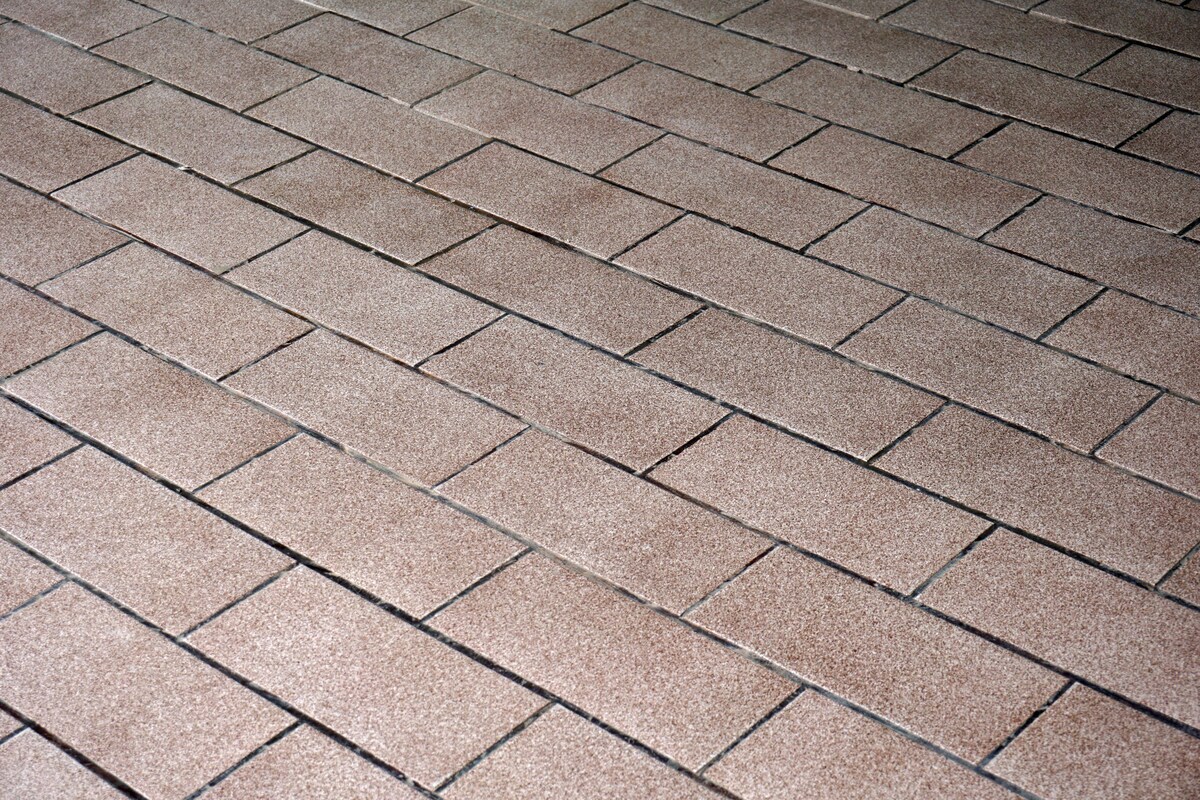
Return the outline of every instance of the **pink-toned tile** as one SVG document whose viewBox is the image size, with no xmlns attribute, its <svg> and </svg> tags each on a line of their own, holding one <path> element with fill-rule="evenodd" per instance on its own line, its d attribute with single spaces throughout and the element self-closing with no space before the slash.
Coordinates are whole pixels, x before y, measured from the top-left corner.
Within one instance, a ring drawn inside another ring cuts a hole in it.
<svg viewBox="0 0 1200 800">
<path fill-rule="evenodd" d="M 94 222 L 36 194 L 8 182 L 0 181 L 0 272 L 27 284 L 32 285 L 58 274 L 127 241 L 123 235 Z"/>
<path fill-rule="evenodd" d="M 126 146 L 8 96 L 0 96 L 0 172 L 42 192 L 48 192 L 98 171 L 132 155 L 134 151 Z"/>
<path fill-rule="evenodd" d="M 65 43 L 14 24 L 0 25 L 0 86 L 57 112 L 70 113 L 131 89 L 146 82 L 145 78 Z"/>
<path fill-rule="evenodd" d="M 1167 580 L 1162 583 L 1160 588 L 1165 592 L 1185 600 L 1196 606 L 1200 606 L 1200 559 L 1193 553 Z"/>
<path fill-rule="evenodd" d="M 71 437 L 7 399 L 0 399 L 0 484 L 5 483 L 42 464 L 78 443 Z"/>
<path fill-rule="evenodd" d="M 120 800 L 125 796 L 89 770 L 32 730 L 27 730 L 0 746 L 0 800 L 29 800 L 34 797 L 40 800 Z"/>
<path fill-rule="evenodd" d="M 59 573 L 13 545 L 0 539 L 0 615 L 9 613 L 18 606 L 27 602 L 36 595 L 47 590 L 63 578 Z M 0 712 L 0 736 L 6 735 L 18 726 L 6 723 L 12 718 Z"/>
<path fill-rule="evenodd" d="M 1035 10 L 1036 15 L 1068 22 L 1078 26 L 1154 45 L 1163 49 L 1174 50 L 1200 58 L 1200 20 L 1186 10 L 1147 0 L 1128 0 L 1122 3 L 1098 4 L 1076 0 L 1051 0 Z"/>
<path fill-rule="evenodd" d="M 1194 173 L 1200 173 L 1200 115 L 1175 111 L 1127 143 L 1120 149 Z"/>
<path fill-rule="evenodd" d="M 97 328 L 85 320 L 24 289 L 6 281 L 0 281 L 0 376 L 6 376 L 23 369 L 96 332 Z"/>
<path fill-rule="evenodd" d="M 247 42 L 263 37 L 280 29 L 293 25 L 318 13 L 318 9 L 309 4 L 292 0 L 257 0 L 253 3 L 245 3 L 240 0 L 148 0 L 147 5 L 210 30 Z"/>
<path fill-rule="evenodd" d="M 127 0 L 56 0 L 50 3 L 39 0 L 3 0 L 0 4 L 0 14 L 13 18 L 84 48 L 88 48 L 161 18 L 162 14 Z"/>
<path fill-rule="evenodd" d="M 1099 457 L 1200 498 L 1200 405 L 1172 396 L 1164 396 L 1097 452 Z"/>
<path fill-rule="evenodd" d="M 1087 80 L 1146 98 L 1200 112 L 1200 60 L 1190 58 L 1136 45 L 1131 45 L 1091 70 L 1084 76 Z"/>
<path fill-rule="evenodd" d="M 22 723 L 14 717 L 6 712 L 0 711 L 0 737 L 6 737 L 18 730 L 22 727 Z"/>
</svg>

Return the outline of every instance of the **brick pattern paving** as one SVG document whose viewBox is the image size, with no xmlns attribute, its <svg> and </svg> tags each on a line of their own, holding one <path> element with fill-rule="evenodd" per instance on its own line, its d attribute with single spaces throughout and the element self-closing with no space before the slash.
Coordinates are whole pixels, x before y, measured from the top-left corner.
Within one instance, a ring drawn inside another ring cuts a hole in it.
<svg viewBox="0 0 1200 800">
<path fill-rule="evenodd" d="M 1194 0 L 323 0 L 0 0 L 0 800 L 56 798 L 398 800 L 924 798 L 1190 800 L 1200 783 L 1200 5 Z"/>
</svg>

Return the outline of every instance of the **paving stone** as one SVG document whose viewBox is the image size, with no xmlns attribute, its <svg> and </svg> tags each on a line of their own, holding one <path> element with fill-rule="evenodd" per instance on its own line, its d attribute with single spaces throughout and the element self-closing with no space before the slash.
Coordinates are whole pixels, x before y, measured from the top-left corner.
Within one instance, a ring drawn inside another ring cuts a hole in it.
<svg viewBox="0 0 1200 800">
<path fill-rule="evenodd" d="M 322 0 L 321 6 L 342 15 L 398 35 L 402 35 L 469 7 L 468 3 L 457 0 L 412 0 L 402 3 L 381 3 L 376 0 Z"/>
<path fill-rule="evenodd" d="M 226 380 L 227 385 L 376 460 L 426 485 L 439 482 L 522 430 L 521 424 L 420 374 L 323 331 L 316 331 Z"/>
<path fill-rule="evenodd" d="M 8 542 L 0 540 L 0 603 L 0 614 L 6 614 L 53 586 L 63 578 L 60 574 Z M 0 737 L 6 736 L 19 726 L 11 717 L 0 712 Z"/>
<path fill-rule="evenodd" d="M 289 560 L 231 525 L 134 470 L 92 448 L 83 448 L 57 461 L 0 493 L 0 524 L 6 532 L 108 594 L 169 633 L 178 634 L 216 613 L 286 566 Z"/>
<path fill-rule="evenodd" d="M 413 272 L 407 271 L 356 247 L 319 232 L 311 232 L 228 273 L 229 280 L 325 326 L 355 338 L 405 363 L 414 364 L 450 345 L 498 317 L 500 312 Z"/>
<path fill-rule="evenodd" d="M 27 730 L 0 746 L 0 800 L 21 800 L 35 797 L 41 800 L 121 800 L 124 796 L 96 775 L 32 730 Z"/>
<path fill-rule="evenodd" d="M 149 0 L 146 4 L 163 12 L 244 42 L 249 42 L 302 21 L 318 13 L 318 8 L 295 0 L 259 0 L 251 5 L 237 0 Z"/>
<path fill-rule="evenodd" d="M 922 594 L 922 602 L 1086 679 L 1193 727 L 1200 715 L 1194 678 L 1200 657 L 1195 646 L 1200 628 L 1195 612 L 1032 541 L 1003 530 L 983 541 Z"/>
<path fill-rule="evenodd" d="M 49 192 L 80 179 L 133 155 L 134 151 L 126 146 L 8 96 L 0 95 L 0 172 L 42 192 Z"/>
<path fill-rule="evenodd" d="M 102 101 L 147 82 L 144 77 L 59 41 L 14 24 L 0 26 L 0 86 L 57 112 L 70 113 Z"/>
<path fill-rule="evenodd" d="M 13 18 L 86 49 L 161 18 L 161 14 L 127 0 L 58 0 L 48 3 L 37 0 L 3 0 L 0 4 L 0 14 Z"/>
<path fill-rule="evenodd" d="M 650 5 L 669 10 L 707 22 L 716 24 L 726 20 L 746 9 L 756 4 L 756 0 L 644 0 Z"/>
<path fill-rule="evenodd" d="M 265 454 L 201 491 L 201 499 L 290 549 L 416 617 L 424 616 L 520 551 L 521 545 L 333 448 L 302 435 Z"/>
<path fill-rule="evenodd" d="M 6 737 L 20 729 L 23 725 L 20 721 L 5 712 L 0 711 L 0 736 Z"/>
<path fill-rule="evenodd" d="M 601 257 L 610 257 L 676 218 L 680 212 L 659 203 L 500 143 L 493 143 L 421 181 L 423 186 L 519 225 L 531 228 Z"/>
<path fill-rule="evenodd" d="M 840 124 L 880 136 L 891 141 L 944 157 L 956 153 L 997 127 L 1002 122 L 995 117 L 878 79 L 862 73 L 817 60 L 811 60 L 754 90 L 754 94 Z"/>
<path fill-rule="evenodd" d="M 1118 4 L 1096 4 L 1074 0 L 1051 0 L 1035 10 L 1037 15 L 1065 21 L 1081 27 L 1096 30 L 1194 56 L 1200 58 L 1200 20 L 1185 10 L 1146 0 L 1131 0 Z"/>
<path fill-rule="evenodd" d="M 5 390 L 188 490 L 216 477 L 290 434 L 290 427 L 194 376 L 108 334 L 99 335 L 6 382 Z"/>
<path fill-rule="evenodd" d="M 1086 73 L 1083 77 L 1087 80 L 1146 98 L 1200 112 L 1200 60 L 1135 45 L 1131 45 Z"/>
<path fill-rule="evenodd" d="M 652 369 L 833 448 L 865 459 L 890 443 L 938 407 L 940 400 L 818 349 L 720 312 L 708 311 L 636 353 L 636 360 Z"/>
<path fill-rule="evenodd" d="M 74 585 L 56 591 L 0 623 L 0 694 L 20 713 L 36 719 L 49 733 L 150 799 L 183 798 L 222 773 L 283 729 L 291 721 L 287 714 L 126 615 Z"/>
<path fill-rule="evenodd" d="M 465 388 L 533 422 L 538 423 L 635 470 L 644 469 L 706 429 L 724 414 L 718 406 L 553 332 L 509 316 L 427 363 L 427 370 L 442 379 Z"/>
<path fill-rule="evenodd" d="M 1106 460 L 1200 498 L 1200 405 L 1171 396 L 1164 396 L 1158 400 L 1143 414 L 1096 453 Z"/>
<path fill-rule="evenodd" d="M 479 0 L 478 4 L 556 30 L 567 31 L 604 14 L 623 4 L 622 0 L 576 0 L 564 3 L 560 0 Z"/>
<path fill-rule="evenodd" d="M 1168 165 L 1200 174 L 1200 116 L 1176 111 L 1130 141 L 1122 149 Z"/>
<path fill-rule="evenodd" d="M 139 156 L 55 193 L 56 199 L 214 272 L 222 272 L 301 233 L 304 226 L 224 189 L 170 167 L 147 156 Z"/>
<path fill-rule="evenodd" d="M 791 550 L 778 549 L 756 563 L 688 617 L 704 627 L 972 762 L 982 758 L 1065 683 L 1060 676 L 966 631 Z"/>
<path fill-rule="evenodd" d="M 0 404 L 0 484 L 4 484 L 37 467 L 78 443 L 68 435 L 7 399 L 1 399 Z"/>
<path fill-rule="evenodd" d="M 11 283 L 0 281 L 0 376 L 6 376 L 19 371 L 96 332 L 95 326 L 46 300 Z"/>
<path fill-rule="evenodd" d="M 695 770 L 791 693 L 792 684 L 690 629 L 542 557 L 531 554 L 434 617 L 433 626 L 500 665 L 526 677 L 628 735 Z"/>
<path fill-rule="evenodd" d="M 865 207 L 860 201 L 815 185 L 669 135 L 601 173 L 602 177 L 664 201 L 705 215 L 790 247 L 800 248 L 832 229 Z"/>
<path fill-rule="evenodd" d="M 1200 505 L 1118 471 L 958 407 L 943 411 L 875 463 L 888 472 L 1115 568 L 1153 583 L 1195 545 Z"/>
<path fill-rule="evenodd" d="M 1175 596 L 1183 599 L 1195 606 L 1200 606 L 1200 559 L 1192 557 L 1184 561 L 1181 566 L 1162 583 L 1160 588 L 1164 591 Z"/>
<path fill-rule="evenodd" d="M 545 704 L 539 697 L 306 568 L 300 566 L 188 637 L 196 647 L 427 787 L 437 785 Z"/>
</svg>

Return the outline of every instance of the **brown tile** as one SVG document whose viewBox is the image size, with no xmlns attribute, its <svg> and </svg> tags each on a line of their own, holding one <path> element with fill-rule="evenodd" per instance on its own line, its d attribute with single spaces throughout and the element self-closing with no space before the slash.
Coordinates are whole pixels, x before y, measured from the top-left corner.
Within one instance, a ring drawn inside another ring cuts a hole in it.
<svg viewBox="0 0 1200 800">
<path fill-rule="evenodd" d="M 429 788 L 437 785 L 543 705 L 539 697 L 306 568 L 300 566 L 188 637 L 199 649 Z"/>
<path fill-rule="evenodd" d="M 62 453 L 78 443 L 68 435 L 7 399 L 0 399 L 0 484 L 6 483 Z"/>
<path fill-rule="evenodd" d="M 32 192 L 5 181 L 0 181 L 0 272 L 29 285 L 33 285 L 73 267 L 126 241 L 125 237 Z"/>
<path fill-rule="evenodd" d="M 791 550 L 779 549 L 761 560 L 689 616 L 693 621 L 902 727 L 973 762 L 981 758 L 998 745 L 1064 682 L 1061 677 L 962 629 Z"/>
<path fill-rule="evenodd" d="M 979 0 L 918 0 L 886 18 L 887 23 L 1065 75 L 1077 75 L 1122 47 L 1121 41 Z"/>
<path fill-rule="evenodd" d="M 59 460 L 0 493 L 0 524 L 6 532 L 106 593 L 170 634 L 179 634 L 233 602 L 290 563 L 287 558 L 160 484 L 94 449 L 85 447 Z"/>
<path fill-rule="evenodd" d="M 951 407 L 937 416 L 876 462 L 879 467 L 930 490 L 1147 581 L 1156 581 L 1196 543 L 1196 528 L 1200 521 L 1200 509 L 1195 503 L 1099 463 L 958 407 Z"/>
<path fill-rule="evenodd" d="M 810 60 L 776 79 L 754 90 L 754 94 L 846 126 L 872 133 L 892 141 L 945 157 L 957 152 L 1001 124 L 1001 120 L 983 113 L 822 61 Z"/>
<path fill-rule="evenodd" d="M 147 79 L 64 43 L 14 24 L 0 26 L 0 86 L 57 112 L 70 113 L 145 83 Z"/>
<path fill-rule="evenodd" d="M 959 156 L 958 161 L 1008 179 L 1036 186 L 1054 194 L 1173 231 L 1179 231 L 1200 216 L 1200 177 L 1192 176 L 1017 122 Z"/>
<path fill-rule="evenodd" d="M 1044 660 L 1194 727 L 1200 716 L 1194 677 L 1200 665 L 1200 624 L 1195 613 L 1171 601 L 1020 536 L 1001 530 L 981 543 L 922 594 L 922 602 L 987 633 L 1011 643 Z"/>
<path fill-rule="evenodd" d="M 1200 606 L 1200 559 L 1193 553 L 1168 579 L 1161 584 L 1160 589 L 1163 591 L 1185 600 L 1196 606 Z"/>
<path fill-rule="evenodd" d="M 240 0 L 147 0 L 146 4 L 173 16 L 178 17 L 210 30 L 247 42 L 263 37 L 280 29 L 293 25 L 318 13 L 318 9 L 310 5 L 292 0 L 257 0 L 253 3 L 245 3 Z"/>
<path fill-rule="evenodd" d="M 469 3 L 458 0 L 409 0 L 403 3 L 381 2 L 377 0 L 321 0 L 321 6 L 342 15 L 398 35 L 402 35 L 469 7 Z M 337 22 L 326 18 L 325 23 Z M 330 52 L 336 52 L 336 48 L 331 48 Z M 365 35 L 372 36 L 364 30 Z"/>
<path fill-rule="evenodd" d="M 80 179 L 132 155 L 134 151 L 126 146 L 8 96 L 0 95 L 0 172 L 40 191 L 47 192 Z"/>
<path fill-rule="evenodd" d="M 1171 396 L 1164 396 L 1154 403 L 1149 409 L 1097 452 L 1101 458 L 1200 498 L 1200 405 Z"/>
<path fill-rule="evenodd" d="M 677 613 L 706 595 L 770 545 L 770 541 L 542 433 L 530 432 L 449 480 L 440 491 L 481 515 L 645 599 Z"/>
<path fill-rule="evenodd" d="M 499 138 L 537 154 L 589 173 L 596 171 L 661 135 L 657 130 L 609 112 L 505 75 L 487 71 L 420 104 L 421 111 L 489 136 Z"/>
<path fill-rule="evenodd" d="M 603 79 L 632 63 L 628 57 L 580 40 L 562 35 L 536 25 L 480 7 L 472 7 L 409 35 L 413 41 L 563 93 L 572 94 Z"/>
<path fill-rule="evenodd" d="M 739 90 L 746 90 L 776 75 L 801 60 L 801 56 L 728 31 L 649 6 L 633 3 L 573 31 L 573 35 L 589 39 L 603 45 L 682 72 Z"/>
<path fill-rule="evenodd" d="M 168 18 L 96 48 L 96 53 L 233 109 L 240 110 L 266 99 L 311 77 L 311 72 L 262 52 L 177 20 Z"/>
<path fill-rule="evenodd" d="M 1055 198 L 1043 199 L 986 238 L 987 242 L 1031 257 L 1100 282 L 1194 314 L 1200 313 L 1200 247 L 1160 231 L 1132 223 Z"/>
<path fill-rule="evenodd" d="M 332 79 L 321 76 L 253 109 L 252 116 L 324 147 L 408 180 L 413 180 L 480 145 L 485 139 L 455 126 L 443 123 L 395 102 Z"/>
<path fill-rule="evenodd" d="M 244 191 L 406 263 L 415 263 L 487 227 L 489 220 L 402 182 L 323 151 L 318 151 L 276 168 L 241 185 Z"/>
<path fill-rule="evenodd" d="M 224 183 L 232 183 L 309 150 L 307 145 L 281 133 L 259 125 L 225 109 L 205 102 L 161 84 L 155 83 L 81 113 L 77 119 L 146 150 L 153 152 Z"/>
<path fill-rule="evenodd" d="M 750 159 L 763 160 L 821 127 L 823 123 L 812 118 L 649 63 L 641 63 L 581 93 L 579 98 L 631 116 L 680 135 L 696 139 Z"/>
<path fill-rule="evenodd" d="M 291 733 L 256 756 L 204 795 L 212 800 L 266 800 L 270 798 L 303 797 L 307 800 L 344 800 L 348 790 L 361 800 L 419 800 L 423 795 L 313 728 L 304 726 Z"/>
<path fill-rule="evenodd" d="M 5 383 L 8 392 L 120 452 L 187 490 L 206 482 L 289 435 L 290 427 L 228 394 L 106 333 L 79 345 Z"/>
<path fill-rule="evenodd" d="M 972 51 L 963 51 L 913 82 L 915 87 L 995 112 L 1111 146 L 1117 145 L 1159 117 L 1165 109 L 1160 106 L 1082 82 Z"/>
<path fill-rule="evenodd" d="M 915 299 L 909 299 L 866 328 L 838 350 L 849 357 L 1079 449 L 1089 451 L 1153 398 L 1155 390 L 1028 340 Z"/>
<path fill-rule="evenodd" d="M 500 312 L 413 272 L 407 271 L 360 249 L 319 232 L 311 232 L 227 274 L 229 280 L 321 324 L 359 340 L 405 363 L 415 364 L 498 317 Z"/>
<path fill-rule="evenodd" d="M 603 172 L 603 177 L 665 201 L 711 217 L 793 248 L 802 247 L 864 208 L 864 204 L 850 197 L 669 135 Z"/>
<path fill-rule="evenodd" d="M 695 770 L 786 697 L 793 687 L 789 682 L 682 625 L 538 555 L 531 554 L 433 618 L 434 626 L 477 652 L 571 702 L 625 734 Z"/>
<path fill-rule="evenodd" d="M 1200 174 L 1200 115 L 1175 111 L 1121 148 L 1125 151 L 1135 153 L 1159 162 Z"/>
<path fill-rule="evenodd" d="M 310 329 L 309 325 L 232 288 L 218 280 L 140 244 L 131 244 L 43 285 L 42 290 L 67 305 L 214 379 L 241 367 Z"/>
<path fill-rule="evenodd" d="M 567 31 L 624 4 L 622 0 L 573 0 L 567 3 L 560 0 L 479 0 L 478 4 L 547 27 L 562 31 Z"/>
<path fill-rule="evenodd" d="M 1036 14 L 1091 29 L 1187 54 L 1200 58 L 1200 19 L 1186 10 L 1147 0 L 1130 0 L 1117 4 L 1098 4 L 1076 0 L 1051 0 L 1037 8 Z"/>
<path fill-rule="evenodd" d="M 700 307 L 697 303 L 575 252 L 506 226 L 499 226 L 422 265 L 422 270 L 465 290 L 529 316 L 612 351 L 624 353 Z"/>
<path fill-rule="evenodd" d="M 182 798 L 228 769 L 286 726 L 290 719 L 284 712 L 193 657 L 163 637 L 76 586 L 66 586 L 0 623 L 0 688 L 6 702 L 22 714 L 34 718 L 55 737 L 151 800 Z"/>
<path fill-rule="evenodd" d="M 1131 45 L 1091 70 L 1084 76 L 1087 80 L 1154 100 L 1200 112 L 1200 60 L 1193 59 L 1136 45 Z"/>
<path fill-rule="evenodd" d="M 227 384 L 364 454 L 425 484 L 435 484 L 517 433 L 523 427 L 517 422 L 404 367 L 323 331 L 317 331 L 230 378 Z"/>
<path fill-rule="evenodd" d="M 912 742 L 900 734 L 809 689 L 705 773 L 707 777 L 747 800 L 766 800 L 785 797 L 816 797 L 861 800 L 885 796 L 894 800 L 935 797 L 947 800 L 1002 800 L 1015 797 L 1001 787 Z"/>
<path fill-rule="evenodd" d="M 818 349 L 718 311 L 708 311 L 636 353 L 636 360 L 659 372 L 833 448 L 864 458 L 871 456 L 937 408 L 941 401 Z"/>
<path fill-rule="evenodd" d="M 96 331 L 95 326 L 46 300 L 7 281 L 0 281 L 0 376 L 9 375 L 47 357 Z"/>
<path fill-rule="evenodd" d="M 900 293 L 690 214 L 618 258 L 617 263 L 665 283 L 824 345 L 833 346 L 900 298 Z"/>
<path fill-rule="evenodd" d="M 59 0 L 49 3 L 39 0 L 1 0 L 0 14 L 13 18 L 84 48 L 88 48 L 159 19 L 163 15 L 127 0 Z"/>
<path fill-rule="evenodd" d="M 647 4 L 668 10 L 710 23 L 717 24 L 734 16 L 744 10 L 756 4 L 756 0 L 644 0 Z"/>
<path fill-rule="evenodd" d="M 221 272 L 302 232 L 303 225 L 223 189 L 146 156 L 140 156 L 56 193 L 55 198 L 214 272 Z"/>
<path fill-rule="evenodd" d="M 760 423 L 737 416 L 650 473 L 653 479 L 751 525 L 898 591 L 910 592 L 986 529 L 989 523 Z"/>
<path fill-rule="evenodd" d="M 955 52 L 955 47 L 926 37 L 800 0 L 769 0 L 726 23 L 725 27 L 898 82 L 903 82 L 924 71 Z"/>
<path fill-rule="evenodd" d="M 1057 330 L 1047 339 L 1049 343 L 1138 378 L 1178 391 L 1195 399 L 1200 398 L 1200 320 L 1146 302 L 1117 292 L 1109 292 Z"/>
<path fill-rule="evenodd" d="M 48 589 L 63 578 L 60 574 L 15 546 L 0 539 L 0 615 L 8 613 L 40 593 Z M 6 735 L 20 725 L 7 723 L 12 718 L 0 712 L 0 736 Z"/>
<path fill-rule="evenodd" d="M 980 236 L 1038 197 L 1036 192 L 844 128 L 830 127 L 772 160 L 770 165 L 873 202 L 889 206 L 905 213 L 952 229 L 969 236 Z"/>
<path fill-rule="evenodd" d="M 1075 277 L 883 209 L 872 208 L 811 248 L 810 254 L 1029 336 L 1038 336 L 1095 294 L 1097 286 Z"/>
<path fill-rule="evenodd" d="M 424 186 L 517 224 L 533 229 L 602 257 L 608 257 L 632 244 L 677 217 L 679 212 L 664 205 L 500 143 L 493 143 L 423 180 Z"/>
<path fill-rule="evenodd" d="M 0 746 L 0 800 L 27 800 L 34 797 L 40 800 L 120 800 L 125 796 L 109 785 L 103 780 L 32 730 L 27 730 Z"/>
<path fill-rule="evenodd" d="M 303 435 L 253 461 L 202 490 L 200 498 L 274 540 L 414 616 L 424 616 L 517 553 L 522 547 L 516 542 L 331 447 Z"/>
<path fill-rule="evenodd" d="M 610 800 L 715 800 L 716 794 L 627 744 L 614 736 L 557 705 L 441 793 L 449 800 L 489 800 L 500 797 L 519 797 L 525 800 L 560 800 L 564 798 L 602 797 Z"/>
</svg>

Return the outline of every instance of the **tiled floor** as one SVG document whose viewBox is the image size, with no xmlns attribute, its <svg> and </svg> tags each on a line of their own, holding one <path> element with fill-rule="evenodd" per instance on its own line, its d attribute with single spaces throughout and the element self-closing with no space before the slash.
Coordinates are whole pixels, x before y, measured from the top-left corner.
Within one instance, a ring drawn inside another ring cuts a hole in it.
<svg viewBox="0 0 1200 800">
<path fill-rule="evenodd" d="M 921 799 L 1196 800 L 1200 778 L 1200 1 L 1174 0 L 322 0 L 0 0 L 0 800 L 700 800 Z"/>
</svg>

